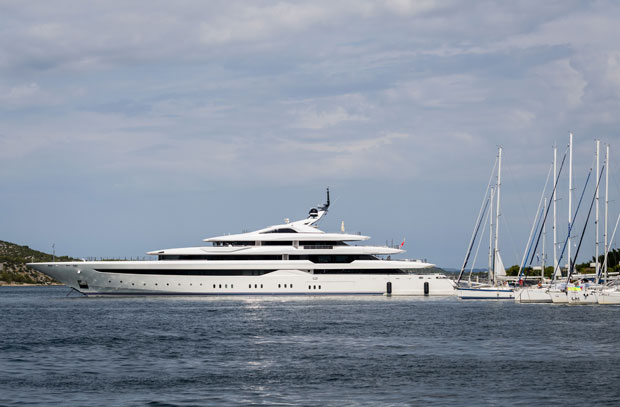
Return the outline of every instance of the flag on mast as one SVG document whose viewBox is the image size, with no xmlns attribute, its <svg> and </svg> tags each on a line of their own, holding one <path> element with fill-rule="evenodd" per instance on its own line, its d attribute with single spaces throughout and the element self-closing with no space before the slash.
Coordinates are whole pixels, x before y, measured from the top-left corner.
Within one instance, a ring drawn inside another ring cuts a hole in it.
<svg viewBox="0 0 620 407">
<path fill-rule="evenodd" d="M 403 238 L 403 240 L 401 244 L 399 245 L 399 249 L 402 249 L 405 243 L 405 238 Z"/>
</svg>

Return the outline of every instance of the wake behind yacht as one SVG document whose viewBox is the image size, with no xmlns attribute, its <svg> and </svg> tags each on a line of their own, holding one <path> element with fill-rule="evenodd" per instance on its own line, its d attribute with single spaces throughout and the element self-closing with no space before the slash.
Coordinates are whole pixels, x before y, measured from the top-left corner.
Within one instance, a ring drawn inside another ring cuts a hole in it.
<svg viewBox="0 0 620 407">
<path fill-rule="evenodd" d="M 453 282 L 442 274 L 423 274 L 415 273 L 434 265 L 422 261 L 390 260 L 391 256 L 406 252 L 401 248 L 352 244 L 369 240 L 368 236 L 344 233 L 327 233 L 319 230 L 316 224 L 327 213 L 330 203 L 328 188 L 326 203 L 310 210 L 307 218 L 293 222 L 288 222 L 247 233 L 220 236 L 204 239 L 210 246 L 179 248 L 154 251 L 147 253 L 158 257 L 153 261 L 107 261 L 32 263 L 27 265 L 53 278 L 86 295 L 135 295 L 139 294 L 206 295 L 256 295 L 263 294 L 276 295 L 323 294 L 454 295 Z"/>
</svg>

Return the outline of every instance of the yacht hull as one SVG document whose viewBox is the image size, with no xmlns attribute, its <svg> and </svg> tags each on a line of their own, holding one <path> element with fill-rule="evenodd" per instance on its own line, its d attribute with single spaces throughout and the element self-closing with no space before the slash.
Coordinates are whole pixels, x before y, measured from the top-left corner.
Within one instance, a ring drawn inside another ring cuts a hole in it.
<svg viewBox="0 0 620 407">
<path fill-rule="evenodd" d="M 278 270 L 262 275 L 177 275 L 145 274 L 141 268 L 142 274 L 132 274 L 130 268 L 122 273 L 100 271 L 102 263 L 77 263 L 34 263 L 29 266 L 88 296 L 125 295 L 368 295 L 421 296 L 454 296 L 453 282 L 443 275 L 437 274 L 422 275 L 415 274 L 314 274 L 308 271 L 298 270 Z M 131 264 L 124 263 L 124 267 L 139 267 L 136 261 Z"/>
</svg>

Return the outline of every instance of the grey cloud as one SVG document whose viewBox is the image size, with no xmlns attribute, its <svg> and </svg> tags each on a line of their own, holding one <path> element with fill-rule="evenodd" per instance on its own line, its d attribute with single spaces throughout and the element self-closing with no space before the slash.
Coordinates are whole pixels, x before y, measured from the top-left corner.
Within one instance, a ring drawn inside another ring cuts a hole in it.
<svg viewBox="0 0 620 407">
<path fill-rule="evenodd" d="M 358 185 L 399 182 L 404 199 L 420 199 L 404 185 L 414 184 L 431 198 L 436 188 L 461 188 L 460 201 L 479 200 L 471 192 L 486 174 L 498 143 L 505 147 L 508 165 L 512 158 L 515 178 L 523 177 L 526 199 L 539 193 L 532 190 L 556 140 L 563 144 L 569 129 L 574 131 L 581 152 L 591 151 L 594 136 L 615 143 L 620 122 L 620 53 L 618 20 L 620 9 L 614 2 L 587 3 L 568 1 L 531 2 L 393 1 L 244 2 L 240 1 L 131 2 L 2 2 L 0 17 L 0 153 L 0 179 L 6 187 L 14 177 L 35 179 L 49 174 L 83 174 L 84 179 L 125 188 L 157 188 L 164 181 L 169 189 L 200 185 L 233 187 L 253 185 L 278 186 L 307 185 L 333 179 Z M 60 165 L 49 157 L 73 157 Z"/>
</svg>

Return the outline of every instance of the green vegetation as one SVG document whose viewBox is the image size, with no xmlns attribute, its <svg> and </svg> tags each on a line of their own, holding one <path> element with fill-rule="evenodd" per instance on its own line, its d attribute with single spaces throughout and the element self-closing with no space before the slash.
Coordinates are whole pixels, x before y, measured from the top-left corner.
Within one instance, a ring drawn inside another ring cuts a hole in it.
<svg viewBox="0 0 620 407">
<path fill-rule="evenodd" d="M 49 284 L 54 283 L 53 279 L 27 267 L 25 263 L 36 262 L 51 262 L 53 259 L 53 255 L 31 249 L 27 246 L 21 246 L 10 242 L 0 241 L 0 283 L 13 284 Z M 55 261 L 74 261 L 75 259 L 65 256 L 56 256 Z"/>
<path fill-rule="evenodd" d="M 519 272 L 519 265 L 514 265 L 505 270 L 508 276 L 518 276 Z M 540 270 L 535 270 L 531 267 L 525 267 L 523 272 L 528 276 L 540 276 Z M 544 273 L 545 277 L 550 278 L 553 272 L 553 266 L 547 266 Z"/>
</svg>

